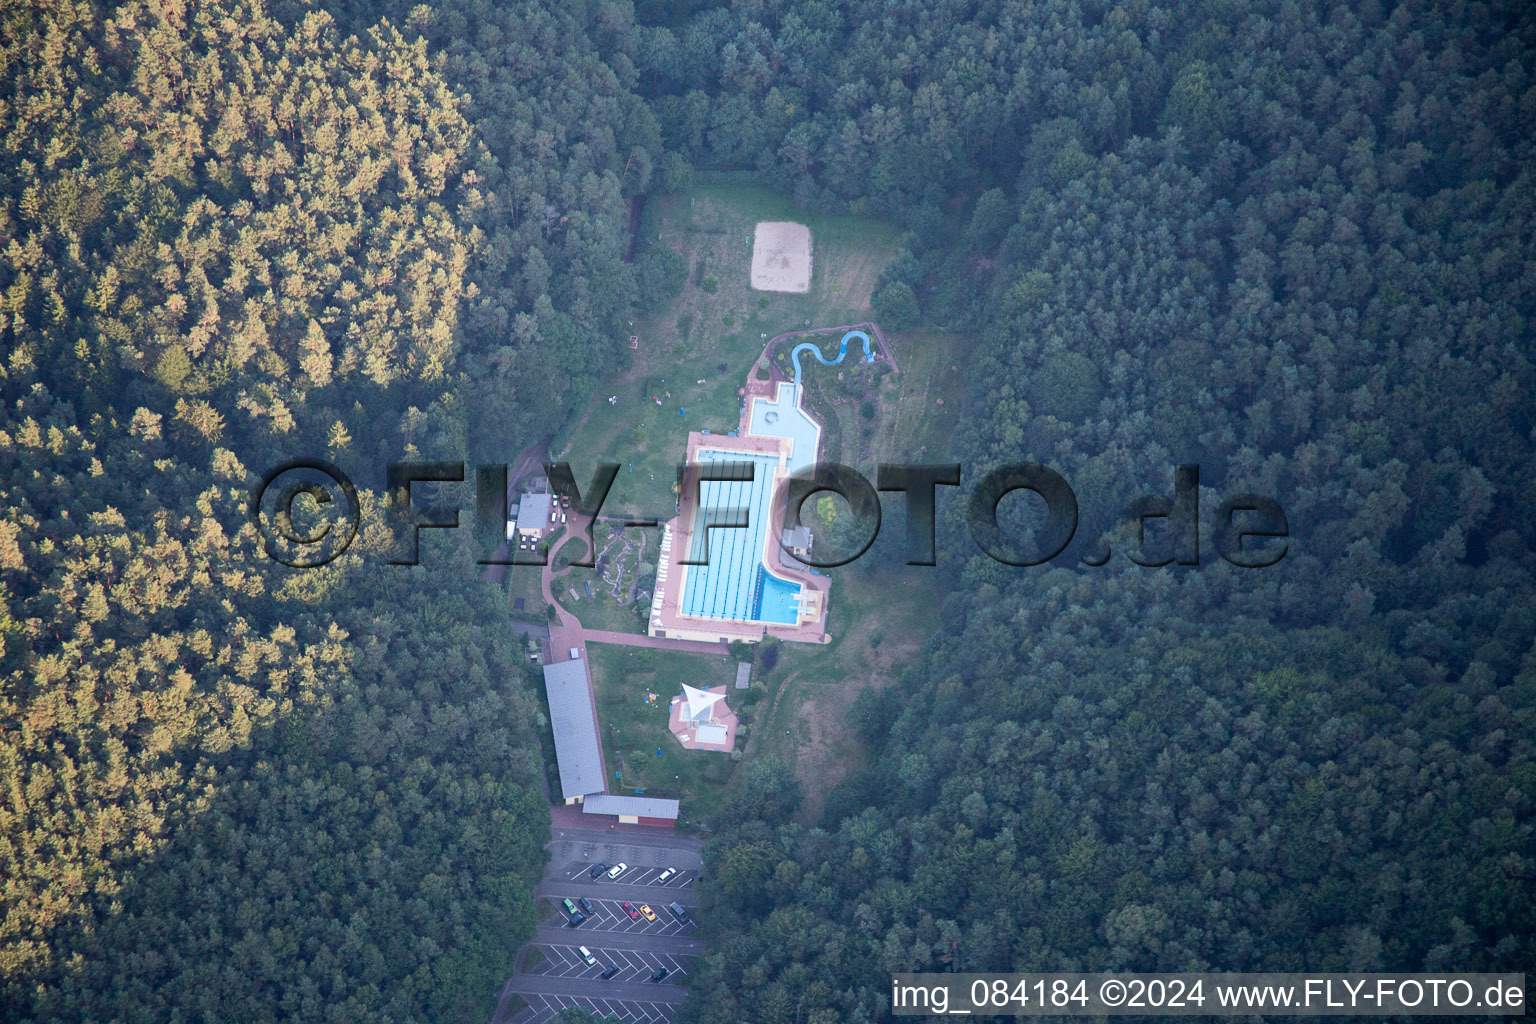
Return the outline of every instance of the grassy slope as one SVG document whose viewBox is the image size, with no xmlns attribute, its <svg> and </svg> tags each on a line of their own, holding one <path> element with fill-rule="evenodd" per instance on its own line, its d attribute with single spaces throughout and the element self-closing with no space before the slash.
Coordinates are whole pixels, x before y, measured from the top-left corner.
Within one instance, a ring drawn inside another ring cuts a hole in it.
<svg viewBox="0 0 1536 1024">
<path fill-rule="evenodd" d="M 832 325 L 869 318 L 869 294 L 880 271 L 896 249 L 898 232 L 892 225 L 866 218 L 821 216 L 798 211 L 790 201 L 762 188 L 716 185 L 652 200 L 661 229 L 660 243 L 682 251 L 691 269 L 684 293 L 659 314 L 636 323 L 641 343 L 633 368 L 604 382 L 584 415 L 557 435 L 552 452 L 570 461 L 579 482 L 587 481 L 596 462 L 619 461 L 622 469 L 603 511 L 670 518 L 675 509 L 674 482 L 689 430 L 727 431 L 738 426 L 740 404 L 737 393 L 768 337 L 805 326 Z M 784 219 L 807 223 L 813 234 L 812 290 L 802 295 L 757 292 L 750 288 L 750 237 L 757 221 Z M 699 285 L 712 274 L 719 282 L 713 295 Z"/>
</svg>

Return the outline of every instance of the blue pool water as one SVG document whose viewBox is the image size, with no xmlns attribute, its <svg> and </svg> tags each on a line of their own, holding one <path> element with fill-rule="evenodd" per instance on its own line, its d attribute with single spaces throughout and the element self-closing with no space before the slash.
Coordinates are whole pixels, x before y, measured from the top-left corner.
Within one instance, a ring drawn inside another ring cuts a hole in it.
<svg viewBox="0 0 1536 1024">
<path fill-rule="evenodd" d="M 680 609 L 683 615 L 739 621 L 762 621 L 793 624 L 798 620 L 794 597 L 800 592 L 801 584 L 780 579 L 767 573 L 762 561 L 771 509 L 773 472 L 778 458 L 763 454 L 701 449 L 696 453 L 700 462 L 746 462 L 754 465 L 752 481 L 703 481 L 688 560 L 695 563 L 687 566 Z M 731 528 L 706 528 L 710 522 L 723 527 L 735 522 L 743 525 Z"/>
<path fill-rule="evenodd" d="M 802 589 L 800 584 L 779 578 L 760 569 L 758 605 L 754 620 L 788 624 L 795 624 L 798 620 L 798 609 L 796 598 Z"/>
</svg>

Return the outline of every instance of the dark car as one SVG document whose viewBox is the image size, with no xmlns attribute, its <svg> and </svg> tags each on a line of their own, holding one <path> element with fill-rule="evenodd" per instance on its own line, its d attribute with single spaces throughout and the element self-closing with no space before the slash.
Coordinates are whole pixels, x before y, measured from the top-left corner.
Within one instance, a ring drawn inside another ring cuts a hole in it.
<svg viewBox="0 0 1536 1024">
<path fill-rule="evenodd" d="M 574 927 L 581 925 L 587 918 L 587 914 L 578 911 L 569 918 L 569 926 Z"/>
<path fill-rule="evenodd" d="M 592 866 L 589 872 L 589 877 L 595 879 L 599 877 L 608 870 L 609 866 L 605 863 L 599 863 Z"/>
<path fill-rule="evenodd" d="M 656 971 L 651 976 L 651 980 L 658 982 L 666 978 L 670 973 L 669 969 L 662 967 L 658 967 Z"/>
<path fill-rule="evenodd" d="M 578 903 L 583 911 L 590 915 L 593 911 L 593 906 L 588 898 L 583 897 L 578 900 Z"/>
<path fill-rule="evenodd" d="M 673 902 L 669 904 L 669 909 L 680 922 L 686 923 L 689 921 L 689 917 L 685 909 L 678 902 Z"/>
<path fill-rule="evenodd" d="M 618 966 L 614 965 L 610 965 L 600 974 L 600 979 L 605 980 L 614 976 L 619 970 Z"/>
</svg>

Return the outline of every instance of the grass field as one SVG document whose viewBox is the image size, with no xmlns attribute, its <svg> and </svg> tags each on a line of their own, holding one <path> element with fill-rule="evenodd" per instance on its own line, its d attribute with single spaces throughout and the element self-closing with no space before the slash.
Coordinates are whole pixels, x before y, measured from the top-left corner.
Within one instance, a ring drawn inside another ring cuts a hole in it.
<svg viewBox="0 0 1536 1024">
<path fill-rule="evenodd" d="M 828 626 L 832 642 L 823 648 L 787 643 L 779 648 L 779 661 L 767 679 L 773 701 L 748 749 L 750 754 L 775 753 L 793 767 L 805 798 L 799 820 L 816 824 L 829 792 L 866 754 L 846 723 L 848 709 L 862 687 L 888 687 L 906 664 L 912 663 L 924 640 L 939 629 L 940 568 L 901 566 L 898 552 L 905 541 L 899 494 L 882 495 L 884 523 L 876 548 L 849 566 L 826 570 L 832 579 Z M 837 367 L 802 358 L 807 407 L 823 425 L 821 460 L 849 464 L 874 481 L 880 463 L 947 461 L 964 391 L 970 338 L 963 335 L 915 331 L 887 335 L 901 370 L 890 374 L 849 359 Z M 827 538 L 806 507 L 819 546 Z M 829 355 L 836 353 L 830 340 L 822 346 Z"/>
<path fill-rule="evenodd" d="M 799 210 L 790 200 L 759 187 L 705 186 L 691 192 L 652 200 L 660 234 L 657 243 L 675 248 L 686 257 L 690 273 L 682 295 L 657 315 L 637 322 L 635 331 L 642 341 L 633 369 L 604 383 L 584 414 L 557 435 L 551 451 L 570 462 L 580 484 L 587 482 L 597 462 L 618 462 L 622 468 L 603 511 L 668 518 L 674 514 L 676 468 L 685 454 L 687 431 L 705 429 L 722 433 L 738 426 L 740 403 L 737 394 L 767 339 L 786 331 L 869 319 L 869 296 L 878 274 L 896 251 L 900 232 L 892 225 L 868 218 L 827 216 Z M 751 235 L 759 220 L 792 220 L 807 224 L 812 230 L 814 259 L 810 291 L 799 295 L 753 291 L 750 286 Z"/>
<path fill-rule="evenodd" d="M 884 363 L 871 367 L 851 355 L 838 366 L 823 366 L 811 357 L 802 357 L 806 407 L 823 425 L 820 459 L 853 466 L 873 479 L 875 466 L 884 462 L 936 462 L 945 457 L 963 396 L 970 339 L 964 335 L 923 332 L 888 332 L 888 339 L 898 361 L 900 372 L 892 372 Z M 837 338 L 828 336 L 821 343 L 828 356 L 835 355 Z M 858 344 L 850 342 L 850 353 Z"/>
<path fill-rule="evenodd" d="M 532 565 L 518 565 L 510 568 L 507 588 L 508 594 L 508 610 L 513 616 L 532 620 L 544 620 L 546 613 L 546 607 L 543 600 L 540 584 L 540 567 Z M 516 603 L 520 598 L 523 603 L 520 609 Z"/>
<path fill-rule="evenodd" d="M 636 633 L 644 631 L 650 607 L 649 601 L 639 601 L 629 605 L 621 605 L 601 583 L 593 569 L 573 568 L 568 574 L 554 578 L 557 586 L 556 597 L 560 604 L 575 615 L 586 628 Z M 583 583 L 591 583 L 592 599 L 588 601 Z M 572 588 L 581 596 L 574 599 L 570 593 Z"/>
<path fill-rule="evenodd" d="M 710 820 L 721 808 L 725 787 L 737 763 L 726 753 L 684 749 L 671 735 L 667 727 L 670 698 L 678 693 L 683 683 L 702 687 L 725 684 L 735 679 L 735 661 L 727 656 L 689 654 L 597 644 L 588 646 L 605 757 L 610 773 L 620 771 L 620 778 L 607 780 L 613 792 L 628 794 L 639 788 L 651 795 L 679 797 L 682 801 L 680 825 L 686 827 Z M 657 693 L 658 700 L 649 706 L 643 702 L 647 693 Z"/>
</svg>

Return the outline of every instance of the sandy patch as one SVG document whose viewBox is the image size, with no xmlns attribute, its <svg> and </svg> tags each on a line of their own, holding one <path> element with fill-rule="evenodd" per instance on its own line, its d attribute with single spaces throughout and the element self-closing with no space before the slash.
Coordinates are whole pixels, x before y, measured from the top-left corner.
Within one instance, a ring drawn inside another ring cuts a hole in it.
<svg viewBox="0 0 1536 1024">
<path fill-rule="evenodd" d="M 759 222 L 755 229 L 751 271 L 751 287 L 755 290 L 804 293 L 808 291 L 811 275 L 811 233 L 807 226 L 791 222 Z"/>
</svg>

